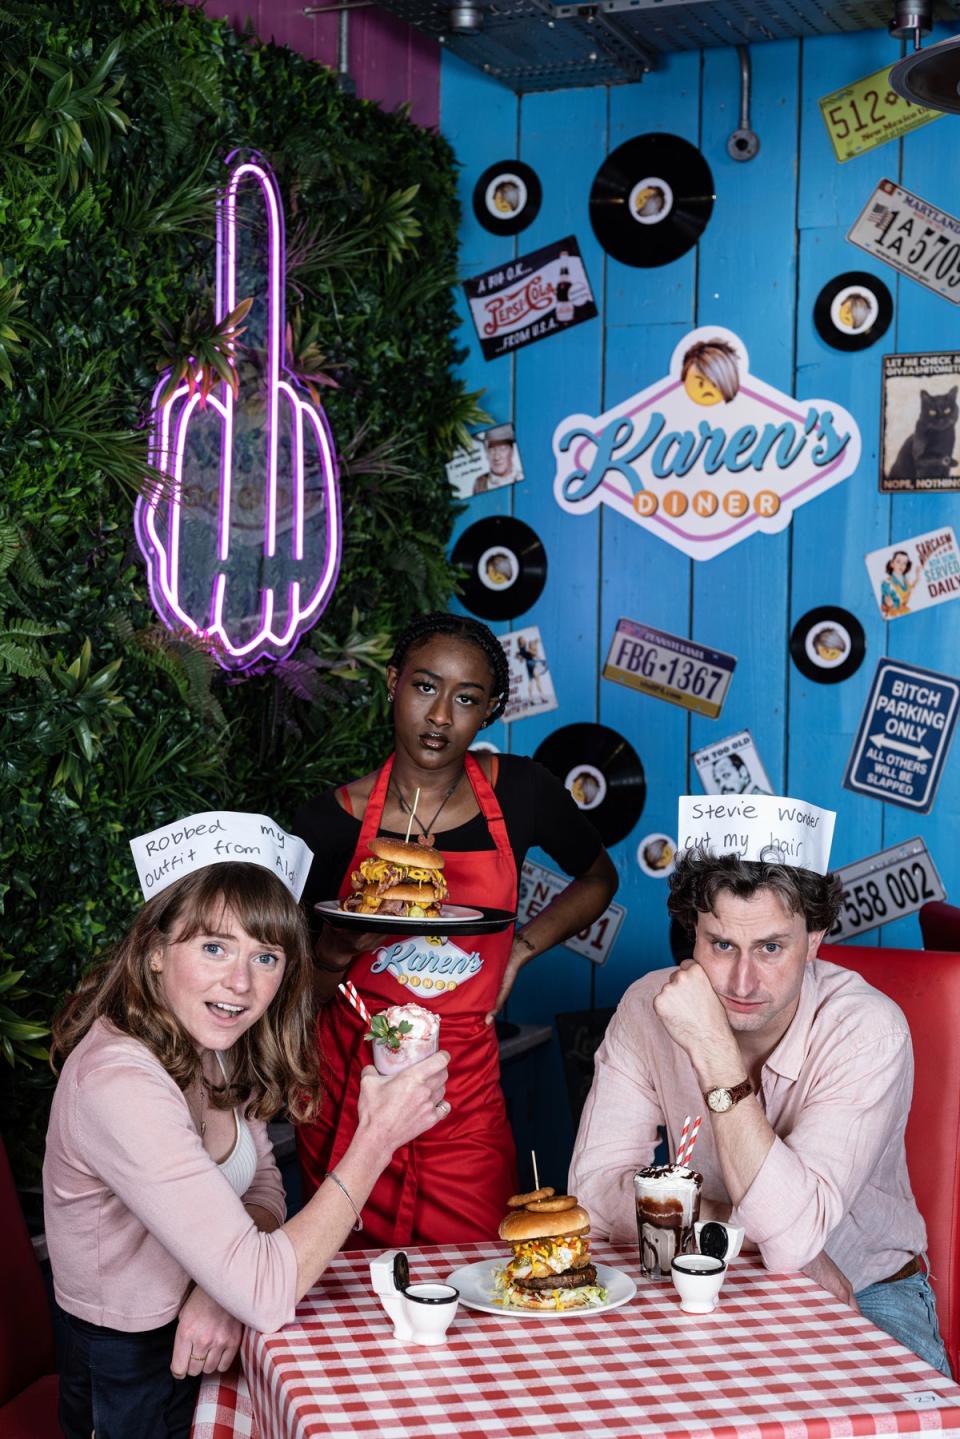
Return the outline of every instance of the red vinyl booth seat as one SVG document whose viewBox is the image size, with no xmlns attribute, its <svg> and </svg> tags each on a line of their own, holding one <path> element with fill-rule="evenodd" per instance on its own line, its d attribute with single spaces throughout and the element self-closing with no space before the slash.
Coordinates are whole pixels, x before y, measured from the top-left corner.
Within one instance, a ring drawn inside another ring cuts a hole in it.
<svg viewBox="0 0 960 1439">
<path fill-rule="evenodd" d="M 941 901 L 933 901 L 923 905 L 918 914 L 924 948 L 929 950 L 956 951 L 960 952 L 960 908 Z"/>
<path fill-rule="evenodd" d="M 914 1096 L 906 1132 L 907 1163 L 914 1195 L 927 1227 L 929 1260 L 941 1331 L 954 1375 L 960 1373 L 960 1197 L 960 1045 L 957 1041 L 957 1024 L 960 1013 L 960 952 L 888 949 L 841 945 L 822 945 L 818 957 L 855 971 L 898 1004 L 906 1016 L 913 1040 L 915 1064 Z"/>
<path fill-rule="evenodd" d="M 0 1139 L 0 1344 L 0 1439 L 60 1439 L 61 1433 L 57 1417 L 58 1385 L 55 1369 L 52 1323 L 42 1276 L 30 1241 L 3 1144 Z"/>
</svg>

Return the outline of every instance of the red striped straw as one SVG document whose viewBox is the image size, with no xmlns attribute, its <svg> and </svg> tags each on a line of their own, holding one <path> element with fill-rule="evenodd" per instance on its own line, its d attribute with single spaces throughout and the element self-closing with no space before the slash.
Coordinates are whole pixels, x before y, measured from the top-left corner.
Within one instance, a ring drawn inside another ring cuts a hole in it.
<svg viewBox="0 0 960 1439">
<path fill-rule="evenodd" d="M 698 1115 L 695 1120 L 685 1149 L 682 1149 L 683 1137 L 681 1137 L 681 1147 L 678 1151 L 677 1160 L 677 1164 L 685 1167 L 691 1157 L 700 1127 L 702 1120 L 702 1116 Z"/>
<path fill-rule="evenodd" d="M 360 1015 L 364 1022 L 369 1025 L 371 1021 L 370 1015 L 354 984 L 349 979 L 345 982 L 338 985 L 339 990 L 351 1005 Z"/>
<path fill-rule="evenodd" d="M 684 1119 L 680 1137 L 677 1148 L 675 1161 L 678 1166 L 681 1164 L 681 1158 L 687 1138 L 691 1119 L 689 1115 Z"/>
</svg>

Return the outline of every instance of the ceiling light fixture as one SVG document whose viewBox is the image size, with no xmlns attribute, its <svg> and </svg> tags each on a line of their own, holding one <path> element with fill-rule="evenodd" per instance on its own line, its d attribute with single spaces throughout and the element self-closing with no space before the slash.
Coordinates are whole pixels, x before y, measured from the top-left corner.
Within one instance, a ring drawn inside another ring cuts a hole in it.
<svg viewBox="0 0 960 1439">
<path fill-rule="evenodd" d="M 960 36 L 950 38 L 924 49 L 920 48 L 921 36 L 930 31 L 932 20 L 932 0 L 896 0 L 894 17 L 890 24 L 890 32 L 896 39 L 913 38 L 914 50 L 892 67 L 889 79 L 891 89 L 909 102 L 928 109 L 960 114 Z"/>
<path fill-rule="evenodd" d="M 448 9 L 448 24 L 450 31 L 456 34 L 474 34 L 482 30 L 484 23 L 484 13 L 482 5 L 475 0 L 458 0 Z"/>
</svg>

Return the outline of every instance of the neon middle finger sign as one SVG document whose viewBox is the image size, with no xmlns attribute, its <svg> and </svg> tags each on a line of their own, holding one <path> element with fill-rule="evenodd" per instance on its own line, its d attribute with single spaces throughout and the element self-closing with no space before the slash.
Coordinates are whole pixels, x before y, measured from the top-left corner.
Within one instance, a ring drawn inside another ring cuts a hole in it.
<svg viewBox="0 0 960 1439">
<path fill-rule="evenodd" d="M 205 407 L 184 381 L 162 405 L 158 402 L 170 372 L 163 374 L 153 395 L 150 461 L 168 479 L 148 486 L 135 509 L 135 532 L 146 561 L 151 601 L 164 623 L 207 642 L 222 667 L 237 671 L 265 658 L 285 658 L 322 613 L 335 586 L 341 551 L 341 511 L 334 446 L 326 418 L 284 365 L 284 234 L 282 205 L 274 175 L 260 157 L 233 158 L 226 189 L 217 203 L 217 270 L 216 315 L 218 324 L 246 294 L 254 296 L 239 357 L 240 383 L 237 398 L 223 380 L 211 391 Z"/>
</svg>

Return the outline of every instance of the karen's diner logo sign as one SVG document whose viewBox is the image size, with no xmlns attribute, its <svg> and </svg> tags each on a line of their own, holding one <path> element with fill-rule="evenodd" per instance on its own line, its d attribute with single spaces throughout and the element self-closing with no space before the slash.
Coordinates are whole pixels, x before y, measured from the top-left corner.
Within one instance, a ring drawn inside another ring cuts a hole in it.
<svg viewBox="0 0 960 1439">
<path fill-rule="evenodd" d="M 772 534 L 787 526 L 795 509 L 851 475 L 859 462 L 861 446 L 859 427 L 839 403 L 822 399 L 796 400 L 751 374 L 747 349 L 737 334 L 713 325 L 691 332 L 675 347 L 667 375 L 601 416 L 571 415 L 556 427 L 553 444 L 556 466 L 554 491 L 557 502 L 571 514 L 586 514 L 604 503 L 694 559 L 709 559 L 759 531 Z"/>
</svg>

